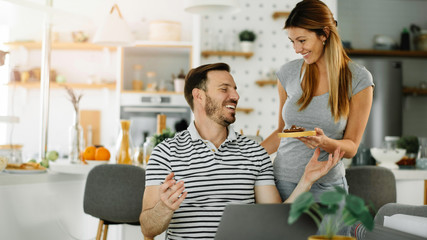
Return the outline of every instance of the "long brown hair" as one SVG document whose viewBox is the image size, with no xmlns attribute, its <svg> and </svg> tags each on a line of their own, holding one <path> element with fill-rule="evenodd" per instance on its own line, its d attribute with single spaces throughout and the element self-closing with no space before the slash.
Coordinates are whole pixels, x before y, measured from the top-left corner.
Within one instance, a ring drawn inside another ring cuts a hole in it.
<svg viewBox="0 0 427 240">
<path fill-rule="evenodd" d="M 324 36 L 328 39 L 325 42 L 324 53 L 329 83 L 329 99 L 328 104 L 334 117 L 335 123 L 342 117 L 348 117 L 350 105 L 349 97 L 352 86 L 352 75 L 347 64 L 350 60 L 343 48 L 337 28 L 337 24 L 330 10 L 325 3 L 319 0 L 303 0 L 297 4 L 290 14 L 285 23 L 284 29 L 295 27 L 302 28 L 314 32 L 319 36 Z M 300 111 L 306 108 L 311 101 L 314 95 L 314 90 L 318 84 L 319 72 L 316 64 L 305 64 L 305 73 L 301 85 L 303 92 L 302 96 L 297 102 L 300 106 Z M 325 28 L 330 29 L 329 34 L 325 33 Z"/>
</svg>

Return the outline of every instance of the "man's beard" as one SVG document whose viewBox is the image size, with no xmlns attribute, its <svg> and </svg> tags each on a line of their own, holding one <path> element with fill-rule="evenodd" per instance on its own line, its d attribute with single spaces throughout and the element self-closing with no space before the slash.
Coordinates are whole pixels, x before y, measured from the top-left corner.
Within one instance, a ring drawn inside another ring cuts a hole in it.
<svg viewBox="0 0 427 240">
<path fill-rule="evenodd" d="M 212 98 L 210 98 L 206 93 L 206 101 L 205 108 L 207 116 L 214 121 L 219 124 L 226 127 L 235 122 L 235 114 L 233 113 L 231 117 L 228 118 L 222 114 L 222 105 L 215 103 Z M 232 101 L 230 102 L 237 103 L 236 101 Z"/>
</svg>

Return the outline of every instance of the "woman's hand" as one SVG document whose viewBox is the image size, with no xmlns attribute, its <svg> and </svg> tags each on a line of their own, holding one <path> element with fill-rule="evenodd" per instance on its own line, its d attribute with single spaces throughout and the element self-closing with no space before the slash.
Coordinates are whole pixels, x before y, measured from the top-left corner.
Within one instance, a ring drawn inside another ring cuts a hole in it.
<svg viewBox="0 0 427 240">
<path fill-rule="evenodd" d="M 323 130 L 319 128 L 315 128 L 314 130 L 316 131 L 316 136 L 297 137 L 297 139 L 304 143 L 305 145 L 311 149 L 314 149 L 318 147 L 323 148 L 324 145 L 328 138 L 324 133 Z"/>
</svg>

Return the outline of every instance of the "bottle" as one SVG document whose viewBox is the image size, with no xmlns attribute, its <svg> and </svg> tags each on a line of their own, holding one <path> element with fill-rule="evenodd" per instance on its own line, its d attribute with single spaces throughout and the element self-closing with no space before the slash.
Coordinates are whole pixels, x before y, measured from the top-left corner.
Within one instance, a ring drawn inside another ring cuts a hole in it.
<svg viewBox="0 0 427 240">
<path fill-rule="evenodd" d="M 152 71 L 146 73 L 147 76 L 146 91 L 156 91 L 157 89 L 157 83 L 156 76 L 156 72 L 150 72 Z"/>
<path fill-rule="evenodd" d="M 132 84 L 133 90 L 140 91 L 142 91 L 143 87 L 142 72 L 142 65 L 136 64 L 133 67 L 134 74 Z"/>
<path fill-rule="evenodd" d="M 145 142 L 144 145 L 143 149 L 144 157 L 144 161 L 143 165 L 145 166 L 147 165 L 153 149 L 154 148 L 152 140 L 152 137 L 147 137 Z"/>
<path fill-rule="evenodd" d="M 407 28 L 404 28 L 401 34 L 401 39 L 400 50 L 410 50 L 410 37 L 409 32 Z"/>
<path fill-rule="evenodd" d="M 121 127 L 119 136 L 118 137 L 116 148 L 116 162 L 119 164 L 132 164 L 132 155 L 133 147 L 131 142 L 130 129 L 130 124 L 131 124 L 130 120 L 120 120 L 120 127 Z"/>
</svg>

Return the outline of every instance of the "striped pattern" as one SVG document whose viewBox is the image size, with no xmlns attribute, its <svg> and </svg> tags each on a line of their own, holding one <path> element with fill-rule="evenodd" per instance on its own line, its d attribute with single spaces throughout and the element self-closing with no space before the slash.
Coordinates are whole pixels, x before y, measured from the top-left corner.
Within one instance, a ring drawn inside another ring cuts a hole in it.
<svg viewBox="0 0 427 240">
<path fill-rule="evenodd" d="M 182 180 L 188 193 L 187 197 L 173 216 L 169 226 L 168 239 L 213 239 L 226 204 L 254 204 L 254 185 L 274 185 L 273 169 L 269 156 L 261 146 L 248 138 L 236 133 L 237 138 L 233 139 L 229 137 L 219 148 L 218 151 L 213 152 L 201 139 L 192 139 L 190 132 L 186 130 L 179 133 L 172 139 L 168 139 L 157 146 L 154 150 L 149 161 L 146 173 L 146 185 L 160 185 L 172 170 L 177 181 Z"/>
</svg>

